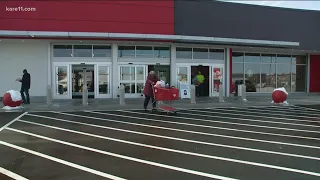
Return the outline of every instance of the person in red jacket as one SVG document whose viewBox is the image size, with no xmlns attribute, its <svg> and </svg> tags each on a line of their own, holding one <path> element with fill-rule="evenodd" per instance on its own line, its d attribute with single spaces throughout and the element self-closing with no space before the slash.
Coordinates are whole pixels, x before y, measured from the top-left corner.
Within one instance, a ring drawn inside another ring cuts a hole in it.
<svg viewBox="0 0 320 180">
<path fill-rule="evenodd" d="M 152 105 L 154 109 L 156 107 L 156 103 L 154 99 L 153 90 L 152 86 L 154 86 L 155 85 L 158 80 L 159 82 L 159 80 L 154 71 L 150 71 L 148 76 L 147 77 L 144 89 L 145 100 L 144 101 L 144 109 L 146 110 L 149 103 L 150 99 L 152 100 Z"/>
</svg>

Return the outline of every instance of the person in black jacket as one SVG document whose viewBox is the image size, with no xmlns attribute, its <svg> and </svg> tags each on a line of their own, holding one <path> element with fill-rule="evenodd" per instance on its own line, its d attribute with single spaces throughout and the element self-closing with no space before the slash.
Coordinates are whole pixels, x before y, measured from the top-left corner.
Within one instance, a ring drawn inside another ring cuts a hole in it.
<svg viewBox="0 0 320 180">
<path fill-rule="evenodd" d="M 24 69 L 23 72 L 23 76 L 21 80 L 20 79 L 21 85 L 21 89 L 20 91 L 22 98 L 24 104 L 30 104 L 29 90 L 30 88 L 31 81 L 31 77 L 29 73 L 28 73 L 26 69 Z M 26 94 L 26 99 L 24 94 L 24 93 Z"/>
</svg>

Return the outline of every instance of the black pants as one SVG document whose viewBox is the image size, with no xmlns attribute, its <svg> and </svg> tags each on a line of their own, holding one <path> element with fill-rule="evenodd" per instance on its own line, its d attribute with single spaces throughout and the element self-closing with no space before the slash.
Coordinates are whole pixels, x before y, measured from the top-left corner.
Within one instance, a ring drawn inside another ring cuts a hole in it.
<svg viewBox="0 0 320 180">
<path fill-rule="evenodd" d="M 196 96 L 201 97 L 199 96 L 203 96 L 204 86 L 203 88 L 204 84 L 202 83 L 197 86 L 196 87 Z"/>
<path fill-rule="evenodd" d="M 26 89 L 24 88 L 22 86 L 20 91 L 22 99 L 24 103 L 30 103 L 29 90 L 30 89 Z"/>
<path fill-rule="evenodd" d="M 154 109 L 156 107 L 156 103 L 154 99 L 154 97 L 146 96 L 145 97 L 144 103 L 144 107 L 146 110 L 149 103 L 150 99 L 152 100 L 152 105 Z"/>
</svg>

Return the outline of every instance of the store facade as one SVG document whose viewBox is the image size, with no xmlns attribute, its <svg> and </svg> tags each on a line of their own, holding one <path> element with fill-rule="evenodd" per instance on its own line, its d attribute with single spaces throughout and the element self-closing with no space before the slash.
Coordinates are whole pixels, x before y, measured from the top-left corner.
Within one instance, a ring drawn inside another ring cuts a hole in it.
<svg viewBox="0 0 320 180">
<path fill-rule="evenodd" d="M 149 71 L 154 70 L 161 79 L 174 86 L 180 87 L 181 83 L 191 84 L 191 78 L 200 71 L 206 78 L 204 84 L 205 90 L 204 95 L 210 97 L 218 96 L 219 85 L 223 86 L 225 97 L 236 93 L 238 84 L 246 84 L 248 94 L 267 94 L 272 92 L 274 88 L 283 87 L 290 93 L 301 93 L 320 92 L 320 85 L 318 81 L 320 74 L 317 68 L 320 64 L 320 45 L 318 21 L 319 12 L 271 8 L 214 1 L 210 2 L 196 2 L 192 1 L 184 2 L 172 0 L 166 1 L 104 2 L 63 2 L 59 4 L 52 2 L 36 1 L 26 4 L 18 4 L 14 2 L 0 2 L 5 6 L 11 7 L 18 6 L 34 6 L 37 11 L 33 12 L 1 12 L 0 35 L 0 60 L 2 64 L 0 68 L 0 81 L 4 82 L 5 86 L 0 86 L 1 95 L 9 89 L 19 89 L 21 85 L 14 80 L 21 76 L 22 69 L 28 69 L 32 76 L 32 83 L 31 96 L 46 96 L 48 85 L 52 87 L 52 94 L 54 99 L 70 99 L 81 98 L 84 79 L 87 84 L 90 98 L 118 98 L 118 89 L 121 84 L 125 85 L 126 98 L 141 98 L 146 78 Z M 44 13 L 54 7 L 59 8 L 61 12 L 73 15 L 69 17 L 62 16 L 57 12 Z M 226 23 L 212 22 L 212 17 L 220 17 L 222 14 Z M 292 16 L 302 24 L 298 26 L 292 21 Z M 120 16 L 115 16 L 110 12 L 116 12 Z"/>
</svg>

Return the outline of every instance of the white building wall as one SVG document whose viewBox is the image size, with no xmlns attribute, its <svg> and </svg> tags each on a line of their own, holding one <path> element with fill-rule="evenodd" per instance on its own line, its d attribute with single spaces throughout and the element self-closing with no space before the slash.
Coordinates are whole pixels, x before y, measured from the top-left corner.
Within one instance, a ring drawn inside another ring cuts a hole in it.
<svg viewBox="0 0 320 180">
<path fill-rule="evenodd" d="M 12 89 L 20 91 L 21 83 L 16 81 L 17 78 L 21 78 L 23 69 L 27 69 L 31 76 L 31 83 L 30 96 L 45 96 L 48 77 L 48 52 L 49 42 L 44 41 L 10 40 L 4 40 L 0 42 L 0 70 L 1 74 L 0 79 L 0 96 L 3 96 L 4 93 L 9 90 Z"/>
</svg>

